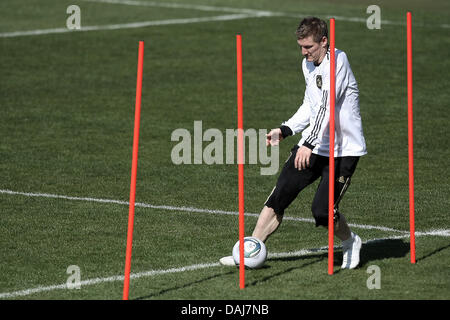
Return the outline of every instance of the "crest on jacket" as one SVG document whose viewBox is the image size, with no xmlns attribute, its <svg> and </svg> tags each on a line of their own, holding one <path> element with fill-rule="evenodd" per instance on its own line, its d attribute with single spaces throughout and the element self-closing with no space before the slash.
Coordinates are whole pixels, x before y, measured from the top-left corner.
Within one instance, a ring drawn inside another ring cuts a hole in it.
<svg viewBox="0 0 450 320">
<path fill-rule="evenodd" d="M 316 78 L 316 84 L 319 89 L 323 88 L 322 87 L 322 77 L 321 75 L 317 75 Z"/>
</svg>

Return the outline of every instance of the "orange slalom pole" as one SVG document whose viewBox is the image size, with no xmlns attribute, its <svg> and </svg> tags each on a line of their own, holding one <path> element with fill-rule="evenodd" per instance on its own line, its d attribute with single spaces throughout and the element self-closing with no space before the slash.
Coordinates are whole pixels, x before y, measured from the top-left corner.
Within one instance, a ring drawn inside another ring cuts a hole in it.
<svg viewBox="0 0 450 320">
<path fill-rule="evenodd" d="M 335 175 L 334 156 L 335 134 L 335 19 L 331 17 L 330 22 L 330 116 L 329 125 L 330 129 L 329 138 L 329 202 L 328 211 L 329 215 L 328 220 L 328 240 L 329 244 L 328 253 L 328 274 L 332 276 L 334 265 L 334 185 Z"/>
<path fill-rule="evenodd" d="M 240 263 L 239 267 L 240 281 L 240 289 L 244 289 L 245 287 L 244 242 L 245 229 L 244 226 L 244 161 L 243 138 L 243 91 L 242 68 L 242 38 L 240 34 L 236 34 L 237 72 L 237 90 L 238 136 L 238 182 L 239 204 L 239 244 Z"/>
<path fill-rule="evenodd" d="M 139 130 L 140 126 L 141 99 L 142 91 L 143 66 L 144 48 L 144 42 L 140 40 L 139 45 L 138 63 L 137 76 L 136 97 L 135 112 L 134 133 L 133 144 L 132 167 L 131 177 L 129 211 L 128 224 L 127 241 L 126 254 L 125 271 L 123 293 L 123 300 L 128 300 L 129 294 L 130 271 L 131 267 L 132 243 L 133 235 L 134 217 L 135 205 L 136 183 L 138 156 Z"/>
<path fill-rule="evenodd" d="M 414 164 L 413 157 L 414 159 L 413 150 L 413 85 L 412 62 L 412 19 L 411 12 L 407 12 L 407 80 L 408 102 L 408 147 L 409 169 L 409 202 L 410 224 L 410 259 L 413 264 L 416 262 L 415 251 L 415 219 L 414 196 Z"/>
</svg>

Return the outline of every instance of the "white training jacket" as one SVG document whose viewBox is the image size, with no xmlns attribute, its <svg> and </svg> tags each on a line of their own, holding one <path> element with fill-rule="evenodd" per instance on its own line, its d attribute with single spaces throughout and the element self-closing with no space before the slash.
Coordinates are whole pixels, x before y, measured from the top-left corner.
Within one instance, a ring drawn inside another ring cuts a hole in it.
<svg viewBox="0 0 450 320">
<path fill-rule="evenodd" d="M 281 125 L 291 128 L 293 135 L 302 132 L 302 137 L 298 145 L 305 145 L 312 149 L 313 153 L 329 157 L 329 120 L 330 100 L 329 96 L 330 80 L 330 58 L 329 50 L 320 65 L 317 66 L 303 58 L 302 67 L 306 83 L 306 88 L 303 103 L 292 117 Z M 367 153 L 359 107 L 359 93 L 356 80 L 354 76 L 345 52 L 335 48 L 336 66 L 335 135 L 335 157 L 352 156 L 361 156 Z"/>
</svg>

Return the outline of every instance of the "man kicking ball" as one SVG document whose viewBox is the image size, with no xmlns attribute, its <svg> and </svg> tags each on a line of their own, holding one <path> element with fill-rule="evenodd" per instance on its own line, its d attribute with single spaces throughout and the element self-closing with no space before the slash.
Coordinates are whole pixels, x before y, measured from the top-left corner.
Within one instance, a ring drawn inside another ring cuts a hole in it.
<svg viewBox="0 0 450 320">
<path fill-rule="evenodd" d="M 287 137 L 302 132 L 302 137 L 299 143 L 292 148 L 290 156 L 284 165 L 277 182 L 260 214 L 252 236 L 265 242 L 277 229 L 282 221 L 284 211 L 304 188 L 321 178 L 312 203 L 312 212 L 317 226 L 328 227 L 329 140 L 329 119 L 330 57 L 327 24 L 323 20 L 313 17 L 308 17 L 302 20 L 296 32 L 297 42 L 303 55 L 302 68 L 306 84 L 303 102 L 295 114 L 278 128 L 271 130 L 266 137 L 266 144 L 274 146 Z M 349 185 L 360 156 L 367 154 L 360 113 L 358 87 L 346 55 L 343 51 L 335 49 L 336 62 L 335 151 L 335 210 L 334 221 L 335 234 L 343 243 L 343 261 L 341 267 L 352 269 L 358 266 L 360 260 L 361 238 L 351 231 L 343 214 L 338 211 L 338 204 Z M 232 256 L 220 258 L 221 265 L 236 266 Z"/>
</svg>

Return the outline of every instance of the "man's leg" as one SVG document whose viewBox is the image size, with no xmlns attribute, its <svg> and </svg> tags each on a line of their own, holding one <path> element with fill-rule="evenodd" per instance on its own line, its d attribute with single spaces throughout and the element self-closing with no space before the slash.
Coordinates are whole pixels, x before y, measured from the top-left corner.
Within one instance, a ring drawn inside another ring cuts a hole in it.
<svg viewBox="0 0 450 320">
<path fill-rule="evenodd" d="M 343 269 L 352 269 L 356 268 L 359 264 L 360 258 L 360 251 L 362 244 L 360 237 L 356 234 L 350 231 L 350 229 L 343 215 L 339 213 L 339 219 L 335 223 L 335 234 L 342 242 L 343 259 L 341 267 Z"/>
<path fill-rule="evenodd" d="M 348 240 L 351 236 L 351 231 L 343 214 L 339 213 L 338 212 L 338 216 L 335 221 L 334 229 L 334 233 L 336 237 L 343 241 Z"/>
<path fill-rule="evenodd" d="M 257 223 L 254 229 L 252 236 L 264 242 L 265 242 L 270 235 L 275 232 L 281 223 L 282 219 L 282 215 L 277 215 L 273 209 L 269 207 L 264 206 L 258 218 Z M 235 264 L 233 256 L 224 256 L 219 261 L 222 265 L 229 266 L 235 266 Z"/>
<path fill-rule="evenodd" d="M 305 169 L 300 171 L 294 167 L 294 162 L 298 146 L 291 149 L 291 154 L 286 162 L 278 178 L 276 186 L 272 191 L 267 200 L 261 212 L 252 235 L 264 242 L 266 241 L 269 236 L 275 232 L 281 223 L 284 211 L 297 196 L 301 190 L 316 180 L 320 175 L 320 170 L 313 170 L 316 155 L 313 155 L 310 160 L 310 168 Z M 234 261 L 232 256 L 227 256 L 219 260 L 222 265 L 234 265 Z"/>
<path fill-rule="evenodd" d="M 313 155 L 310 160 L 310 167 L 300 171 L 295 166 L 295 158 L 299 147 L 297 145 L 292 148 L 290 156 L 285 163 L 279 176 L 275 187 L 269 196 L 260 214 L 256 225 L 252 235 L 264 242 L 265 242 L 270 235 L 277 230 L 282 221 L 284 211 L 298 195 L 303 189 L 315 181 L 320 175 L 320 170 L 315 170 L 314 167 L 316 155 Z"/>
<path fill-rule="evenodd" d="M 273 209 L 269 207 L 264 206 L 258 218 L 258 220 L 253 232 L 252 236 L 257 238 L 264 242 L 266 241 L 269 236 L 277 230 L 282 221 L 282 215 L 277 215 Z"/>
<path fill-rule="evenodd" d="M 359 263 L 359 253 L 361 246 L 361 240 L 358 235 L 353 233 L 347 223 L 345 216 L 337 211 L 337 207 L 336 205 L 335 224 L 335 236 L 342 241 L 343 249 L 343 262 L 341 268 L 347 268 L 354 269 Z M 312 210 L 317 226 L 321 225 L 327 228 L 328 226 L 328 180 L 329 176 L 328 167 L 327 165 L 322 172 L 322 177 L 315 195 L 312 206 Z M 345 191 L 344 185 L 349 184 L 349 180 L 355 169 L 358 161 L 358 157 L 348 157 L 344 158 L 336 158 L 336 165 L 335 200 L 342 199 L 341 191 Z"/>
<path fill-rule="evenodd" d="M 344 216 L 338 212 L 338 205 L 350 183 L 353 174 L 356 168 L 359 158 L 357 157 L 344 157 L 339 160 L 336 166 L 337 176 L 335 188 L 337 192 L 335 196 L 335 208 L 336 212 L 335 231 L 335 235 L 342 241 L 343 251 L 343 260 L 341 268 L 345 269 L 346 268 L 353 269 L 359 264 L 360 258 L 360 251 L 362 244 L 360 237 L 351 231 Z"/>
</svg>

